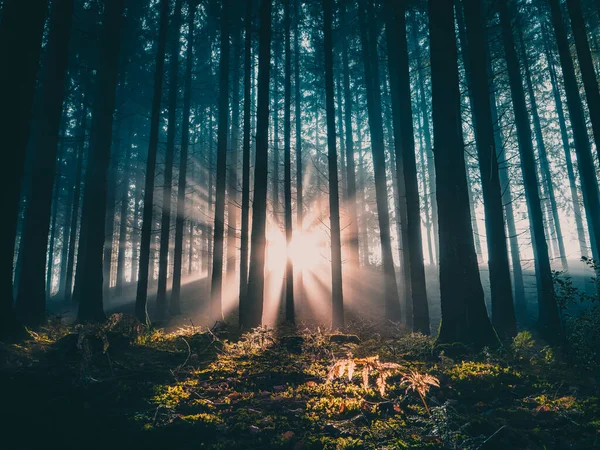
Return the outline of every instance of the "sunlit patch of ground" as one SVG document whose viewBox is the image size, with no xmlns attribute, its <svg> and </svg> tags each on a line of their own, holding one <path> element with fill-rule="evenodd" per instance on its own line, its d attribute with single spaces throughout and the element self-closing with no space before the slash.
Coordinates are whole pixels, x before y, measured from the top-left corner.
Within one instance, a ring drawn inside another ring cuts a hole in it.
<svg viewBox="0 0 600 450">
<path fill-rule="evenodd" d="M 567 366 L 556 352 L 533 341 L 529 335 L 520 335 L 514 345 L 501 351 L 457 355 L 457 348 L 435 349 L 431 337 L 403 333 L 400 328 L 367 322 L 351 324 L 356 334 L 333 337 L 323 329 L 260 329 L 241 335 L 223 324 L 212 330 L 191 326 L 168 333 L 144 329 L 127 316 L 116 316 L 105 326 L 70 328 L 55 324 L 19 344 L 1 344 L 2 422 L 4 439 L 10 449 L 57 448 L 206 448 L 217 449 L 286 448 L 290 449 L 401 448 L 597 448 L 600 444 L 600 408 L 597 379 L 590 373 Z M 408 373 L 427 374 L 439 381 L 439 388 L 431 384 L 422 401 L 402 376 Z M 348 362 L 341 377 L 329 376 L 334 362 L 344 359 L 358 363 L 348 380 Z M 368 374 L 365 387 L 362 366 L 377 354 L 382 365 Z M 380 393 L 379 372 L 393 366 L 385 381 L 384 396 Z"/>
</svg>

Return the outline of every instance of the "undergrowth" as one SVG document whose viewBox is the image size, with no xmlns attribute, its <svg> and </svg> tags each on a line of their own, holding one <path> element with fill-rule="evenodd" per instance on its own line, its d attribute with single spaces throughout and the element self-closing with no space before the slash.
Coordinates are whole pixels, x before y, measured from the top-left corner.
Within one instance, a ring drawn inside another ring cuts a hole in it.
<svg viewBox="0 0 600 450">
<path fill-rule="evenodd" d="M 435 348 L 433 338 L 392 328 L 372 327 L 355 329 L 356 335 L 332 335 L 324 329 L 281 329 L 259 328 L 241 335 L 223 323 L 212 329 L 190 326 L 168 332 L 140 327 L 126 316 L 113 317 L 106 325 L 71 328 L 55 323 L 20 344 L 2 345 L 2 387 L 11 386 L 4 397 L 2 425 L 20 439 L 18 448 L 38 448 L 51 442 L 65 448 L 87 447 L 136 448 L 285 449 L 508 448 L 598 448 L 600 444 L 600 411 L 597 381 L 593 373 L 572 365 L 556 352 L 536 341 L 529 332 L 522 332 L 504 349 L 451 357 Z M 33 428 L 39 433 L 22 433 Z"/>
</svg>

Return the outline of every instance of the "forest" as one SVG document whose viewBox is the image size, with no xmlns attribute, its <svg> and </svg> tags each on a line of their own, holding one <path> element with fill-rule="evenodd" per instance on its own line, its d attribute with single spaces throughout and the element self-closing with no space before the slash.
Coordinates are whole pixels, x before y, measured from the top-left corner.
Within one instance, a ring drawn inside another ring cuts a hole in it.
<svg viewBox="0 0 600 450">
<path fill-rule="evenodd" d="M 600 0 L 0 0 L 0 149 L 7 167 L 0 179 L 3 210 L 0 241 L 0 448 L 11 450 L 47 448 L 208 449 L 599 449 L 600 441 Z"/>
</svg>

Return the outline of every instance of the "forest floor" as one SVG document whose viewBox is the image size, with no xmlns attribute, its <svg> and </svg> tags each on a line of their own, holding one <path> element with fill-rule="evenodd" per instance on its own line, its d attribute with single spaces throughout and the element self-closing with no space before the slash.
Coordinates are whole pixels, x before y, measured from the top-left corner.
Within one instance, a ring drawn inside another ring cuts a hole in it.
<svg viewBox="0 0 600 450">
<path fill-rule="evenodd" d="M 66 326 L 55 322 L 19 344 L 0 344 L 1 448 L 8 450 L 76 448 L 147 449 L 366 449 L 370 448 L 567 449 L 600 448 L 600 391 L 597 376 L 568 366 L 556 352 L 523 333 L 503 349 L 473 353 L 458 347 L 437 348 L 432 338 L 408 333 L 397 327 L 364 322 L 351 325 L 354 335 L 333 335 L 321 329 L 262 328 L 240 335 L 235 328 L 220 323 L 211 330 L 192 326 L 169 331 L 142 328 L 132 317 L 116 314 L 104 326 Z"/>
</svg>

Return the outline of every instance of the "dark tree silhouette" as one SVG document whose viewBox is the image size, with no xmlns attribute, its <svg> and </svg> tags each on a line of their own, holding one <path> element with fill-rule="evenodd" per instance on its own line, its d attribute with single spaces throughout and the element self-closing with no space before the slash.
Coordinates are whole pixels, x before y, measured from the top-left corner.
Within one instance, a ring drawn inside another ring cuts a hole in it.
<svg viewBox="0 0 600 450">
<path fill-rule="evenodd" d="M 249 276 L 247 295 L 248 308 L 245 315 L 240 318 L 241 327 L 248 328 L 260 325 L 262 321 L 264 285 L 266 234 L 267 180 L 268 166 L 269 97 L 271 38 L 271 0 L 262 0 L 259 9 L 259 47 L 258 58 L 259 62 L 257 104 L 256 147 L 256 156 L 254 176 L 254 187 Z"/>
<path fill-rule="evenodd" d="M 110 161 L 110 155 L 117 83 L 121 31 L 125 6 L 125 0 L 106 1 L 101 39 L 101 62 L 98 70 L 97 93 L 94 106 L 92 129 L 92 139 L 90 143 L 90 156 L 83 199 L 82 226 L 85 231 L 82 235 L 83 259 L 77 264 L 82 267 L 82 279 L 77 320 L 81 322 L 101 320 L 105 318 L 103 307 L 103 293 L 102 264 L 105 229 L 105 218 L 107 198 L 107 177 Z"/>
<path fill-rule="evenodd" d="M 460 111 L 460 95 L 458 75 L 458 58 L 454 25 L 453 0 L 429 0 L 429 24 L 431 47 L 432 95 L 435 163 L 436 167 L 436 193 L 438 208 L 440 237 L 439 273 L 441 297 L 442 319 L 438 339 L 439 343 L 459 342 L 479 347 L 486 345 L 496 345 L 497 338 L 487 315 L 474 245 L 469 203 Z"/>
</svg>

